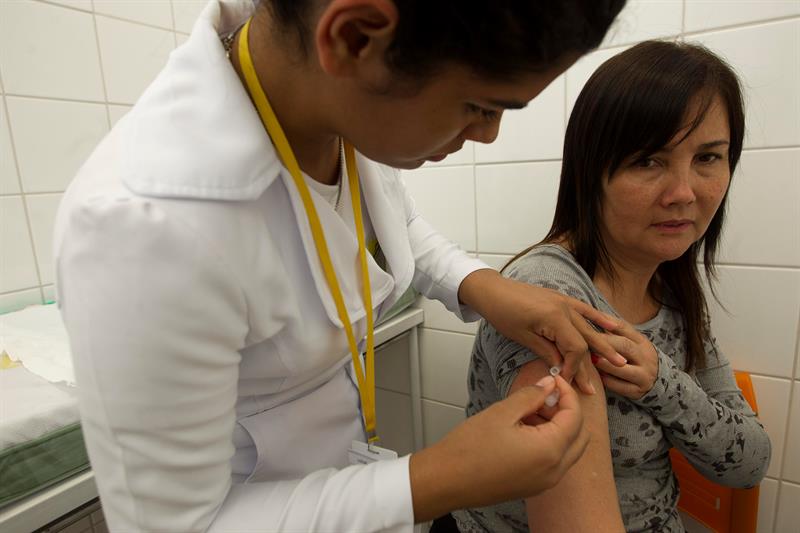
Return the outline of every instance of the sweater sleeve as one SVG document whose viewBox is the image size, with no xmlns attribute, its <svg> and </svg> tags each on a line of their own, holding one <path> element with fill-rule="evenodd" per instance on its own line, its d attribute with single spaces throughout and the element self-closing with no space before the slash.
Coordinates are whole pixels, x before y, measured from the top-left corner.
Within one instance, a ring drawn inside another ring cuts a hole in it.
<svg viewBox="0 0 800 533">
<path fill-rule="evenodd" d="M 747 488 L 757 485 L 766 473 L 771 454 L 771 445 L 767 433 L 737 386 L 730 364 L 712 339 L 705 343 L 707 367 L 697 371 L 696 379 L 680 369 L 672 359 L 659 350 L 659 371 L 653 388 L 635 403 L 648 410 L 662 425 L 665 436 L 673 446 L 680 450 L 693 466 L 710 480 L 730 487 Z"/>
<path fill-rule="evenodd" d="M 56 258 L 61 311 L 69 334 L 77 380 L 84 435 L 109 526 L 116 531 L 345 531 L 411 531 L 413 522 L 408 458 L 313 472 L 299 479 L 271 479 L 256 483 L 231 485 L 232 436 L 235 425 L 240 356 L 248 331 L 248 304 L 236 275 L 214 245 L 173 213 L 146 199 L 99 198 L 75 205 L 68 199 L 60 214 Z M 280 302 L 281 279 L 264 281 L 273 289 L 262 296 Z"/>
</svg>

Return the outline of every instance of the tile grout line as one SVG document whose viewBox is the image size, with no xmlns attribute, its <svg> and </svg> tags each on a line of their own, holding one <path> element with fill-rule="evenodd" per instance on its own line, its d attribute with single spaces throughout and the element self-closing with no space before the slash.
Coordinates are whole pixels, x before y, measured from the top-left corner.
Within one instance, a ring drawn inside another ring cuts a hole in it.
<svg viewBox="0 0 800 533">
<path fill-rule="evenodd" d="M 11 120 L 5 92 L 2 97 L 3 111 L 6 117 L 6 124 L 17 176 L 17 180 L 20 192 L 19 196 L 22 204 L 29 241 L 30 248 L 32 252 L 38 283 L 38 289 L 40 301 L 44 303 L 44 292 L 42 286 L 43 284 L 39 262 L 33 235 L 31 220 L 22 179 L 22 175 L 13 131 L 11 127 Z M 0 72 L 0 84 L 2 84 L 2 72 Z M 5 86 L 3 83 L 3 88 L 5 91 Z M 22 290 L 32 290 L 32 288 Z"/>
<path fill-rule="evenodd" d="M 80 13 L 91 14 L 95 14 L 104 17 L 141 26 L 164 31 L 173 31 L 171 28 L 167 27 L 139 21 L 105 13 L 99 13 L 95 11 L 94 0 L 90 0 L 92 7 L 90 11 L 73 6 L 63 4 L 53 3 L 46 0 L 33 0 L 39 3 L 53 7 L 57 7 Z"/>
<path fill-rule="evenodd" d="M 800 424 L 800 413 L 793 413 L 793 401 L 795 395 L 800 393 L 797 389 L 796 379 L 798 364 L 798 355 L 800 343 L 800 314 L 798 317 L 798 324 L 796 333 L 795 356 L 792 373 L 785 425 L 785 432 L 781 460 L 780 479 L 776 491 L 773 521 L 773 530 L 776 532 L 779 515 L 780 500 L 783 487 L 783 483 L 788 482 L 784 476 L 789 447 L 790 427 L 792 420 L 792 414 L 794 414 Z"/>
<path fill-rule="evenodd" d="M 103 57 L 99 35 L 99 31 L 97 21 L 97 16 L 95 12 L 94 0 L 91 0 L 92 10 L 92 18 L 95 35 L 95 41 L 100 72 L 103 90 L 104 104 L 106 111 L 107 125 L 109 132 L 111 128 L 111 115 L 108 100 L 108 94 L 105 71 L 103 64 Z"/>
</svg>

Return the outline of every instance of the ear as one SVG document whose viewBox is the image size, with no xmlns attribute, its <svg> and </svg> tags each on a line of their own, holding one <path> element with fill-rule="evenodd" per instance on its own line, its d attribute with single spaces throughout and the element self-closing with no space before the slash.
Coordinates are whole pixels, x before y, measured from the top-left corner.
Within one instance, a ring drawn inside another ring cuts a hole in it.
<svg viewBox="0 0 800 533">
<path fill-rule="evenodd" d="M 392 0 L 332 0 L 323 11 L 317 23 L 315 34 L 315 43 L 321 68 L 330 75 L 338 77 L 357 75 L 359 71 L 372 65 L 383 65 L 384 54 L 393 40 L 398 18 L 397 8 Z"/>
</svg>

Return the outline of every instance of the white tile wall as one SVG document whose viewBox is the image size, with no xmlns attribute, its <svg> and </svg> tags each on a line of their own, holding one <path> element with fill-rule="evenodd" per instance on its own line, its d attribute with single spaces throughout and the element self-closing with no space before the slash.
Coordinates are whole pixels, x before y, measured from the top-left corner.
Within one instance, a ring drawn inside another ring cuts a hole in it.
<svg viewBox="0 0 800 533">
<path fill-rule="evenodd" d="M 752 381 L 757 401 L 759 416 L 770 438 L 772 446 L 772 456 L 767 475 L 776 478 L 780 477 L 786 433 L 786 419 L 791 387 L 791 381 L 782 379 L 759 376 L 752 376 Z"/>
<path fill-rule="evenodd" d="M 782 476 L 784 480 L 800 483 L 800 417 L 795 416 L 790 419 L 787 434 L 785 460 Z M 789 411 L 791 413 L 800 413 L 800 381 L 794 381 L 791 405 Z"/>
<path fill-rule="evenodd" d="M 174 32 L 145 26 L 102 16 L 97 16 L 97 28 L 109 102 L 129 104 L 134 103 L 164 65 L 169 54 L 175 47 Z"/>
<path fill-rule="evenodd" d="M 431 224 L 460 245 L 465 250 L 474 251 L 476 247 L 475 234 L 475 198 L 473 166 L 454 166 L 452 167 L 424 167 L 417 170 L 403 173 L 409 191 L 415 199 L 418 212 Z"/>
<path fill-rule="evenodd" d="M 462 408 L 430 400 L 423 399 L 422 404 L 424 440 L 425 446 L 430 446 L 438 441 L 452 429 L 464 420 L 465 416 L 464 409 Z"/>
<path fill-rule="evenodd" d="M 778 483 L 776 480 L 767 478 L 760 483 L 759 494 L 759 508 L 757 526 L 757 533 L 767 533 L 773 531 L 774 517 L 777 503 Z"/>
<path fill-rule="evenodd" d="M 800 14 L 800 2 L 792 0 L 686 0 L 685 17 L 685 31 L 689 32 L 753 22 L 796 15 Z"/>
<path fill-rule="evenodd" d="M 0 2 L 0 70 L 2 74 L 4 89 L 7 93 L 34 96 L 100 101 L 104 99 L 101 73 L 92 14 L 32 1 L 19 0 L 11 2 Z"/>
<path fill-rule="evenodd" d="M 20 188 L 9 130 L 5 106 L 0 105 L 0 195 L 11 194 L 20 194 Z"/>
<path fill-rule="evenodd" d="M 475 162 L 480 163 L 538 160 L 547 159 L 560 159 L 562 155 L 564 128 L 565 79 L 563 75 L 555 80 L 523 110 L 512 110 L 504 112 L 498 137 L 492 144 L 475 144 Z"/>
<path fill-rule="evenodd" d="M 712 329 L 722 349 L 735 369 L 761 374 L 791 378 L 797 333 L 798 314 L 800 310 L 800 269 L 768 269 L 732 266 L 719 267 L 719 296 L 727 312 L 709 295 L 708 299 L 712 322 Z"/>
<path fill-rule="evenodd" d="M 461 407 L 465 407 L 467 400 L 467 392 L 466 388 L 467 372 L 473 341 L 473 336 L 424 328 L 420 335 L 420 365 L 422 397 L 428 399 Z"/>
<path fill-rule="evenodd" d="M 721 251 L 719 292 L 730 314 L 710 299 L 714 334 L 735 368 L 752 372 L 761 413 L 773 441 L 774 457 L 767 479 L 762 483 L 758 532 L 796 531 L 800 518 L 780 518 L 791 491 L 783 491 L 787 481 L 800 482 L 796 473 L 800 440 L 793 432 L 800 426 L 800 406 L 791 394 L 793 378 L 800 379 L 798 335 L 800 312 L 800 1 L 696 0 L 629 0 L 618 24 L 597 51 L 579 60 L 563 77 L 563 86 L 552 86 L 525 111 L 505 114 L 495 146 L 474 146 L 475 200 L 466 195 L 448 199 L 447 212 L 429 216 L 443 233 L 460 242 L 476 223 L 476 252 L 481 259 L 499 269 L 511 255 L 543 237 L 551 222 L 560 164 L 552 134 L 564 128 L 574 102 L 586 81 L 601 63 L 642 39 L 654 37 L 702 42 L 725 57 L 742 77 L 746 95 L 748 128 L 745 151 L 731 191 L 729 215 Z M 463 334 L 473 335 L 473 329 L 458 322 L 438 304 L 421 300 L 426 313 L 422 352 L 426 399 L 423 408 L 426 444 L 436 441 L 461 419 L 462 392 L 461 369 L 472 347 Z M 415 180 L 412 192 L 426 210 L 436 209 L 443 192 L 437 183 Z M 563 89 L 564 115 L 557 114 L 558 88 Z M 534 113 L 538 106 L 546 107 L 546 112 Z M 792 508 L 797 510 L 800 497 L 796 497 Z M 441 354 L 444 362 L 434 363 Z"/>
<path fill-rule="evenodd" d="M 162 67 L 178 39 L 184 41 L 206 0 L 51 0 L 0 0 L 0 145 L 0 313 L 54 298 L 51 245 L 53 218 L 60 196 L 78 169 L 110 127 L 127 112 L 146 86 Z"/>
<path fill-rule="evenodd" d="M 172 11 L 170 3 L 162 0 L 93 0 L 94 8 L 95 12 L 98 13 L 160 27 L 173 30 L 173 20 Z"/>
<path fill-rule="evenodd" d="M 800 522 L 800 485 L 786 482 L 780 484 L 777 516 L 776 518 L 775 533 L 797 533 Z"/>
<path fill-rule="evenodd" d="M 747 91 L 746 109 L 747 131 L 745 146 L 749 148 L 800 145 L 800 94 L 800 19 L 795 19 L 769 23 L 749 27 L 691 36 L 690 40 L 699 42 L 718 52 L 731 63 L 742 77 Z"/>
<path fill-rule="evenodd" d="M 522 164 L 482 166 L 476 167 L 476 183 L 479 251 L 484 253 L 513 254 L 540 240 L 547 232 L 554 213 L 559 182 L 560 162 L 539 162 Z"/>
<path fill-rule="evenodd" d="M 608 33 L 604 42 L 604 46 L 612 46 L 621 44 L 638 42 L 643 40 L 676 36 L 682 32 L 683 12 L 682 0 L 628 0 L 625 7 Z"/>
<path fill-rule="evenodd" d="M 39 285 L 39 281 L 31 242 L 29 237 L 22 196 L 12 196 L 10 197 L 0 197 L 0 251 L 0 293 L 30 288 Z"/>
<path fill-rule="evenodd" d="M 59 101 L 46 99 L 6 96 L 7 105 L 23 190 L 28 193 L 63 191 L 77 171 L 109 129 L 105 105 L 92 103 Z"/>
<path fill-rule="evenodd" d="M 733 179 L 729 193 L 728 214 L 720 254 L 720 261 L 726 263 L 800 267 L 800 176 L 800 148 L 775 150 L 755 150 L 745 151 Z"/>
</svg>

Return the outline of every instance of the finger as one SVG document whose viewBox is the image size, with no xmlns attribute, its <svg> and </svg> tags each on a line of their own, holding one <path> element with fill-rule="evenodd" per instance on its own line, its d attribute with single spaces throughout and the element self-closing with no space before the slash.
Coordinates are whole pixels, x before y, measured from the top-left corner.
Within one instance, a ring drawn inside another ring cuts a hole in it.
<svg viewBox="0 0 800 533">
<path fill-rule="evenodd" d="M 494 405 L 503 408 L 503 416 L 507 416 L 512 423 L 517 423 L 540 410 L 544 405 L 545 398 L 557 387 L 555 380 L 550 376 L 546 376 L 535 385 L 524 386 L 511 394 L 504 400 Z"/>
<path fill-rule="evenodd" d="M 521 421 L 526 425 L 531 426 L 537 426 L 545 423 L 550 420 L 541 416 L 537 413 L 538 414 L 529 415 Z"/>
<path fill-rule="evenodd" d="M 640 362 L 637 344 L 629 338 L 613 334 L 605 334 L 606 341 L 627 361 L 635 364 Z"/>
<path fill-rule="evenodd" d="M 573 311 L 572 319 L 575 326 L 588 344 L 592 347 L 592 352 L 611 361 L 619 366 L 623 366 L 626 362 L 625 358 L 617 352 L 615 348 L 608 342 L 609 335 L 599 332 L 580 315 Z"/>
<path fill-rule="evenodd" d="M 591 381 L 591 375 L 587 367 L 585 358 L 578 366 L 578 370 L 575 375 L 574 382 L 581 392 L 587 395 L 592 395 L 596 393 L 596 390 Z"/>
<path fill-rule="evenodd" d="M 563 366 L 563 361 L 562 356 L 554 343 L 546 338 L 533 332 L 529 332 L 526 338 L 522 339 L 522 344 L 529 348 L 535 354 L 545 360 L 549 366 Z"/>
<path fill-rule="evenodd" d="M 637 398 L 641 397 L 641 392 L 637 386 L 632 383 L 608 374 L 601 374 L 601 379 L 605 388 L 621 396 L 628 398 Z"/>
<path fill-rule="evenodd" d="M 620 379 L 631 382 L 635 382 L 636 378 L 642 371 L 641 367 L 630 364 L 623 367 L 618 367 L 609 363 L 609 362 L 601 358 L 594 367 L 606 374 L 612 375 Z"/>
<path fill-rule="evenodd" d="M 574 375 L 577 369 L 577 365 L 580 360 L 588 356 L 588 345 L 581 332 L 574 322 L 572 316 L 557 315 L 550 325 L 552 335 L 545 331 L 542 335 L 554 340 L 556 348 L 563 358 L 563 364 L 561 364 L 561 373 L 565 379 L 570 380 Z M 579 319 L 588 330 L 592 328 L 581 319 Z M 579 317 L 574 311 L 570 310 L 570 314 Z"/>
<path fill-rule="evenodd" d="M 626 338 L 636 342 L 640 342 L 644 337 L 642 333 L 640 332 L 628 322 L 624 320 L 618 320 L 618 326 L 614 328 L 608 328 L 607 332 L 615 334 Z"/>
<path fill-rule="evenodd" d="M 562 472 L 568 469 L 580 459 L 588 446 L 590 439 L 589 431 L 584 427 L 582 427 L 578 435 L 567 448 L 561 460 L 560 468 Z"/>
<path fill-rule="evenodd" d="M 572 299 L 568 303 L 572 308 L 586 319 L 600 327 L 606 330 L 611 330 L 616 329 L 621 321 L 617 318 L 600 311 L 588 304 L 587 303 Z"/>
</svg>

